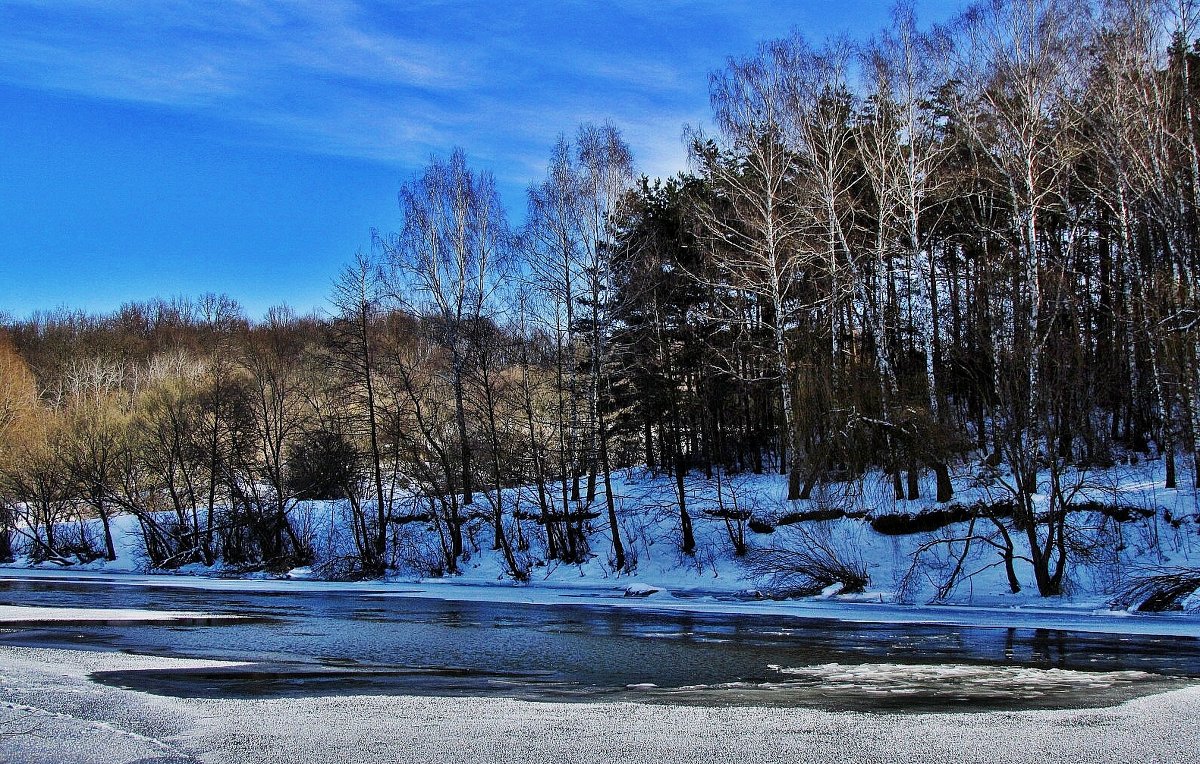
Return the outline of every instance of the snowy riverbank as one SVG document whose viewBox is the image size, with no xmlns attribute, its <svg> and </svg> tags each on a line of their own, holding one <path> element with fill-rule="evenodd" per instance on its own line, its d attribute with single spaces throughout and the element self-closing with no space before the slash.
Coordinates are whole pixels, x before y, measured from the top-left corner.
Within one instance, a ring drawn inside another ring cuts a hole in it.
<svg viewBox="0 0 1200 764">
<path fill-rule="evenodd" d="M 1162 489 L 1161 463 L 1147 462 L 1079 476 L 1079 500 L 1123 508 L 1127 516 L 1119 519 L 1085 510 L 1069 516 L 1070 567 L 1064 596 L 1038 597 L 1030 566 L 1019 558 L 1015 566 L 1023 591 L 1012 593 L 994 546 L 979 541 L 966 554 L 960 539 L 969 535 L 967 522 L 950 523 L 930 532 L 891 534 L 876 531 L 873 519 L 915 515 L 945 508 L 930 500 L 898 501 L 884 475 L 869 475 L 856 482 L 822 487 L 810 500 L 787 502 L 785 481 L 778 475 L 727 476 L 721 486 L 694 473 L 686 483 L 698 546 L 692 555 L 681 554 L 673 481 L 635 469 L 614 475 L 613 484 L 632 570 L 615 571 L 606 555 L 610 544 L 604 523 L 594 522 L 589 540 L 593 555 L 583 564 L 566 565 L 548 559 L 535 522 L 515 510 L 529 503 L 519 490 L 504 492 L 511 523 L 522 523 L 530 581 L 516 584 L 507 574 L 503 555 L 489 547 L 488 522 L 477 519 L 467 526 L 468 549 L 458 576 L 423 577 L 420 570 L 402 564 L 386 579 L 353 582 L 321 580 L 312 567 L 277 575 L 193 564 L 174 571 L 147 570 L 137 519 L 124 514 L 112 520 L 117 559 L 66 567 L 24 559 L 0 568 L 0 576 L 64 576 L 140 585 L 262 591 L 354 591 L 373 595 L 552 604 L 565 602 L 710 613 L 782 614 L 863 622 L 931 623 L 1190 636 L 1200 635 L 1200 596 L 1186 600 L 1184 612 L 1149 615 L 1113 605 L 1120 592 L 1136 577 L 1167 568 L 1200 568 L 1200 517 L 1194 488 Z M 834 595 L 837 586 L 817 597 L 770 600 L 770 581 L 732 553 L 729 522 L 713 509 L 732 496 L 770 526 L 769 532 L 744 529 L 750 556 L 763 550 L 798 548 L 817 543 L 865 572 L 870 580 L 859 594 Z M 340 502 L 303 502 L 293 510 L 297 526 L 309 528 L 319 556 L 345 543 L 345 508 Z M 957 506 L 998 500 L 965 466 L 955 474 Z M 419 521 L 398 525 L 392 543 L 397 550 L 430 545 L 433 530 Z M 951 567 L 961 556 L 963 574 L 950 592 L 937 591 Z M 822 512 L 842 517 L 793 521 Z M 1012 534 L 1022 555 L 1020 534 Z"/>
</svg>

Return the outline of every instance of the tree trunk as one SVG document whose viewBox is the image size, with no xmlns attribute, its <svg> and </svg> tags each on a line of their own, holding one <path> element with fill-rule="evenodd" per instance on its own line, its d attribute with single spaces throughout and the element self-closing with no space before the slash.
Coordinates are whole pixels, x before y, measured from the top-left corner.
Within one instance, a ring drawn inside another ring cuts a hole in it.
<svg viewBox="0 0 1200 764">
<path fill-rule="evenodd" d="M 952 501 L 953 496 L 953 487 L 948 467 L 945 462 L 939 461 L 932 465 L 936 478 L 936 502 L 941 503 Z"/>
<path fill-rule="evenodd" d="M 111 527 L 110 517 L 103 501 L 97 501 L 97 512 L 101 520 L 104 534 L 105 548 L 105 559 L 109 561 L 113 561 L 117 559 Z M 205 563 L 211 565 L 210 561 Z"/>
<path fill-rule="evenodd" d="M 611 479 L 611 466 L 608 453 L 606 428 L 601 410 L 597 407 L 596 412 L 598 447 L 606 494 L 605 498 L 611 534 L 615 568 L 619 571 L 626 571 L 626 559 L 624 547 L 621 538 L 619 523 L 615 508 L 615 498 L 613 494 Z"/>
<path fill-rule="evenodd" d="M 466 419 L 464 399 L 462 360 L 457 357 L 459 351 L 455 350 L 456 357 L 454 361 L 453 380 L 455 400 L 455 414 L 460 443 L 461 473 L 461 487 L 464 505 L 471 505 L 473 501 L 473 492 L 470 447 Z"/>
</svg>

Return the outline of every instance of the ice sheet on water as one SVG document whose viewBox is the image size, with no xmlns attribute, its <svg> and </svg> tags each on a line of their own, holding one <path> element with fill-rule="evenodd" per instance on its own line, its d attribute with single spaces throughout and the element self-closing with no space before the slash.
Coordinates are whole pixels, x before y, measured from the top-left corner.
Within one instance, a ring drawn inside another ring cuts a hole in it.
<svg viewBox="0 0 1200 764">
<path fill-rule="evenodd" d="M 956 664 L 935 665 L 870 663 L 856 664 L 828 664 L 796 667 L 768 666 L 778 674 L 778 681 L 741 681 L 710 685 L 694 685 L 660 690 L 646 688 L 637 695 L 677 703 L 738 703 L 795 708 L 803 707 L 837 711 L 920 712 L 1056 709 L 1113 706 L 1129 699 L 1178 687 L 1176 679 L 1139 671 L 1092 672 L 1005 665 L 999 666 Z"/>
<path fill-rule="evenodd" d="M 1116 685 L 1160 680 L 1158 676 L 1140 671 L 1120 671 L 1094 672 L 1006 665 L 931 664 L 890 664 L 880 663 L 846 664 L 831 663 L 801 667 L 772 667 L 781 674 L 798 681 L 831 690 L 855 690 L 872 692 L 953 694 L 1030 693 L 1053 691 L 1079 691 L 1107 689 Z"/>
<path fill-rule="evenodd" d="M 640 582 L 636 582 L 628 585 L 624 588 L 624 596 L 629 597 L 647 597 L 661 592 L 662 588 Z"/>
<path fill-rule="evenodd" d="M 164 611 L 126 608 L 88 608 L 0 605 L 0 623 L 70 623 L 93 622 L 161 622 L 205 620 L 219 618 L 213 614 L 187 611 Z M 219 616 L 222 620 L 236 618 L 239 616 Z"/>
</svg>

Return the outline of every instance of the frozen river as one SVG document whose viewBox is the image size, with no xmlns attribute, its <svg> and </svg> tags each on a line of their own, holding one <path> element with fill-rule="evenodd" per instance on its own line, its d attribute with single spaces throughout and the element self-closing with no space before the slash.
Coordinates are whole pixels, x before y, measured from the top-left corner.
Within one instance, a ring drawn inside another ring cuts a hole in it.
<svg viewBox="0 0 1200 764">
<path fill-rule="evenodd" d="M 1200 642 L 1197 638 L 1088 633 L 1036 628 L 994 628 L 917 624 L 867 624 L 783 616 L 713 614 L 581 604 L 564 595 L 560 604 L 466 602 L 400 597 L 380 592 L 235 591 L 73 579 L 69 576 L 25 578 L 11 571 L 0 582 L 0 603 L 13 605 L 187 611 L 238 617 L 155 623 L 128 622 L 12 624 L 0 632 L 0 646 L 51 648 L 231 662 L 239 665 L 184 668 L 92 671 L 90 682 L 173 698 L 254 699 L 371 695 L 501 698 L 540 701 L 629 701 L 698 706 L 759 706 L 886 712 L 1021 710 L 1110 706 L 1126 699 L 1184 686 L 1200 676 Z"/>
</svg>

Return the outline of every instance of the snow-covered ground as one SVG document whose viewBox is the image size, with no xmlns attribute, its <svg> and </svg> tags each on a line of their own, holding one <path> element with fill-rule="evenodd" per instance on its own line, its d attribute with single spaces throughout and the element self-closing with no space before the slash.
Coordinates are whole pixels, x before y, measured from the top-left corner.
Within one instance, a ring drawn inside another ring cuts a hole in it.
<svg viewBox="0 0 1200 764">
<path fill-rule="evenodd" d="M 1078 489 L 1075 501 L 1092 500 L 1146 511 L 1121 524 L 1094 513 L 1072 513 L 1072 563 L 1064 597 L 1039 598 L 1029 564 L 1016 561 L 1023 591 L 1012 595 L 995 548 L 978 542 L 965 559 L 961 583 L 943 598 L 936 591 L 962 550 L 961 544 L 938 543 L 965 533 L 965 522 L 931 533 L 889 536 L 872 530 L 870 517 L 935 509 L 933 500 L 897 501 L 888 477 L 876 474 L 852 483 L 835 483 L 817 490 L 810 501 L 787 502 L 785 480 L 777 475 L 724 476 L 719 483 L 693 473 L 686 484 L 696 531 L 696 554 L 681 554 L 678 513 L 672 480 L 640 470 L 620 471 L 613 480 L 625 546 L 634 565 L 630 572 L 615 571 L 610 561 L 611 542 L 604 519 L 593 520 L 590 541 L 593 557 L 582 565 L 566 565 L 547 560 L 536 522 L 522 521 L 521 535 L 532 543 L 520 558 L 530 571 L 530 583 L 517 584 L 507 575 L 502 554 L 490 548 L 491 526 L 479 519 L 467 527 L 469 553 L 458 576 L 424 579 L 417 567 L 400 568 L 387 580 L 350 583 L 319 581 L 310 569 L 297 569 L 281 578 L 192 565 L 168 575 L 146 576 L 137 524 L 132 517 L 117 517 L 113 523 L 118 560 L 71 567 L 71 576 L 103 578 L 120 573 L 124 582 L 239 589 L 349 589 L 381 595 L 553 603 L 568 598 L 617 606 L 712 612 L 767 613 L 875 622 L 922 622 L 999 626 L 1037 626 L 1081 630 L 1194 636 L 1200 634 L 1200 597 L 1193 596 L 1185 613 L 1147 615 L 1112 609 L 1113 598 L 1137 575 L 1173 567 L 1200 568 L 1200 510 L 1195 489 L 1163 490 L 1161 462 L 1150 461 L 1071 477 Z M 778 524 L 773 533 L 744 532 L 751 550 L 795 548 L 818 543 L 865 570 L 871 579 L 863 593 L 838 596 L 829 591 L 818 597 L 780 601 L 756 598 L 771 582 L 753 574 L 732 551 L 727 522 L 713 513 L 719 495 L 723 505 L 752 510 L 755 518 Z M 313 535 L 320 556 L 347 543 L 343 535 L 345 507 L 336 502 L 305 502 L 294 510 L 294 520 Z M 957 503 L 1006 499 L 997 483 L 989 485 L 965 465 L 955 475 Z M 419 522 L 400 526 L 395 542 L 401 561 L 417 558 L 434 545 L 432 530 Z M 778 525 L 789 514 L 832 510 L 867 516 Z M 528 512 L 537 504 L 527 491 L 505 491 L 505 506 Z M 26 559 L 12 565 L 25 576 L 41 575 L 57 565 L 30 566 Z M 924 484 L 923 496 L 933 496 L 933 485 Z M 1021 555 L 1023 542 L 1014 534 Z M 982 520 L 976 530 L 989 530 Z"/>
<path fill-rule="evenodd" d="M 341 696 L 237 700 L 164 697 L 109 687 L 86 679 L 94 671 L 208 667 L 215 662 L 104 653 L 0 646 L 0 758 L 12 764 L 45 763 L 220 762 L 224 764 L 321 763 L 351 759 L 358 763 L 521 762 L 629 763 L 786 762 L 958 763 L 1136 762 L 1172 764 L 1194 761 L 1200 741 L 1200 688 L 1193 686 L 1128 701 L 1116 707 L 1089 710 L 922 714 L 882 714 L 779 708 L 688 706 L 630 703 L 556 703 L 495 699 L 391 696 Z"/>
</svg>

